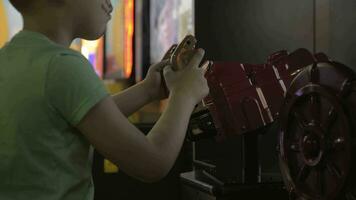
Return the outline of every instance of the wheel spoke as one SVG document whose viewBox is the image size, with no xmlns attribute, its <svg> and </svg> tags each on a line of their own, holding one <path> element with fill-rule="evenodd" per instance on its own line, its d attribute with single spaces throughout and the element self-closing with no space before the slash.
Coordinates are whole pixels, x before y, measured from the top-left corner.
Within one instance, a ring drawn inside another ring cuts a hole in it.
<svg viewBox="0 0 356 200">
<path fill-rule="evenodd" d="M 327 117 L 324 123 L 325 130 L 327 130 L 329 132 L 332 126 L 335 122 L 337 117 L 337 112 L 336 114 L 335 109 L 333 106 L 329 109 Z"/>
<path fill-rule="evenodd" d="M 339 137 L 332 139 L 332 140 L 331 144 L 329 148 L 330 148 L 330 151 L 342 150 L 340 151 L 344 150 L 345 141 L 343 137 Z"/>
<path fill-rule="evenodd" d="M 289 195 L 289 200 L 297 200 L 298 198 L 295 192 L 295 189 L 294 188 L 290 188 L 289 193 L 288 191 Z"/>
<path fill-rule="evenodd" d="M 292 142 L 290 145 L 290 150 L 294 151 L 292 152 L 300 153 L 301 151 L 300 152 L 300 147 L 298 142 Z"/>
<path fill-rule="evenodd" d="M 345 83 L 342 87 L 340 91 L 339 96 L 343 97 L 343 96 L 347 95 L 350 91 L 350 90 L 352 87 L 352 83 L 356 83 L 354 82 L 353 82 L 349 80 L 345 82 Z"/>
<path fill-rule="evenodd" d="M 321 196 L 324 196 L 325 194 L 325 178 L 323 172 L 323 170 L 319 169 L 317 172 L 317 186 Z"/>
<path fill-rule="evenodd" d="M 293 115 L 296 121 L 299 128 L 303 131 L 305 130 L 306 126 L 305 120 L 303 120 L 303 115 L 298 112 L 300 111 L 295 111 L 294 110 Z"/>
<path fill-rule="evenodd" d="M 342 173 L 338 167 L 333 163 L 329 161 L 329 162 L 326 163 L 327 170 L 328 170 L 330 174 L 331 174 L 337 178 L 340 179 L 342 177 Z"/>
<path fill-rule="evenodd" d="M 307 179 L 311 171 L 311 168 L 308 166 L 304 164 L 300 169 L 297 176 L 297 182 L 302 183 Z"/>
<path fill-rule="evenodd" d="M 313 83 L 317 83 L 319 80 L 319 71 L 317 67 L 317 63 L 314 63 L 311 69 L 310 70 L 310 81 Z"/>
<path fill-rule="evenodd" d="M 320 123 L 321 105 L 320 97 L 314 94 L 312 95 L 310 95 L 310 100 L 309 98 L 310 104 L 309 102 L 310 106 L 310 110 L 312 119 L 312 121 L 319 123 Z"/>
</svg>

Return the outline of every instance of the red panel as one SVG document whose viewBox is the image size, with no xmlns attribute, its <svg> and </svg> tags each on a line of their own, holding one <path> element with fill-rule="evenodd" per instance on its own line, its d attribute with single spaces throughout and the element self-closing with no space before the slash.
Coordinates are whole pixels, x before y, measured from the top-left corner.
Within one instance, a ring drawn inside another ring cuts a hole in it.
<svg viewBox="0 0 356 200">
<path fill-rule="evenodd" d="M 269 56 L 266 64 L 242 64 L 238 62 L 215 62 L 214 64 L 206 74 L 210 91 L 210 95 L 204 99 L 205 104 L 207 105 L 211 113 L 220 138 L 236 134 L 244 134 L 255 130 L 273 122 L 278 116 L 279 111 L 284 99 L 285 93 L 294 77 L 307 66 L 314 63 L 314 57 L 305 49 L 299 49 L 289 55 L 287 51 L 280 51 Z M 322 54 L 318 54 L 320 59 L 327 59 Z"/>
</svg>

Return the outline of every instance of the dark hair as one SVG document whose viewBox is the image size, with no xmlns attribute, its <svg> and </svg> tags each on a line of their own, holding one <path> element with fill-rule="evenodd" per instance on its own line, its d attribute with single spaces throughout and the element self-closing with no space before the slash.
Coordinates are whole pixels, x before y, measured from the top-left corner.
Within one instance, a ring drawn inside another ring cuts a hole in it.
<svg viewBox="0 0 356 200">
<path fill-rule="evenodd" d="M 29 8 L 33 2 L 33 0 L 10 0 L 10 3 L 21 13 L 28 11 Z"/>
</svg>

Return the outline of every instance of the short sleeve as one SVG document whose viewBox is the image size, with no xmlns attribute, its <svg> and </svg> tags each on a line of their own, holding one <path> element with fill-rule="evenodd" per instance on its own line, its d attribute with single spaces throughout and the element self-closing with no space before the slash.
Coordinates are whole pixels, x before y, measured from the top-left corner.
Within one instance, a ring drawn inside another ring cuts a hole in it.
<svg viewBox="0 0 356 200">
<path fill-rule="evenodd" d="M 91 108 L 108 95 L 103 83 L 96 74 L 88 60 L 83 56 L 74 54 L 61 54 L 52 58 L 52 59 L 48 67 L 45 91 L 46 96 L 50 106 L 54 108 L 55 111 L 59 112 L 62 117 L 72 125 L 74 126 L 78 124 Z"/>
</svg>

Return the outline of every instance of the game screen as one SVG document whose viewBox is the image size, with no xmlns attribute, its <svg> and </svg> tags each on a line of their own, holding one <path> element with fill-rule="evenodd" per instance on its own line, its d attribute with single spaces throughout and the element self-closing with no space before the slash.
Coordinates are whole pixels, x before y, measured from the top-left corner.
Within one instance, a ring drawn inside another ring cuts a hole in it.
<svg viewBox="0 0 356 200">
<path fill-rule="evenodd" d="M 126 79 L 130 77 L 132 73 L 133 65 L 133 54 L 134 20 L 134 0 L 111 0 L 114 8 L 111 21 L 108 24 L 105 41 L 106 50 L 106 69 L 105 78 L 112 79 Z"/>
<path fill-rule="evenodd" d="M 150 57 L 151 63 L 154 63 L 160 61 L 165 53 L 173 43 L 177 43 L 183 39 L 187 34 L 194 34 L 194 0 L 172 0 L 168 1 L 164 0 L 151 0 L 150 3 Z"/>
</svg>

